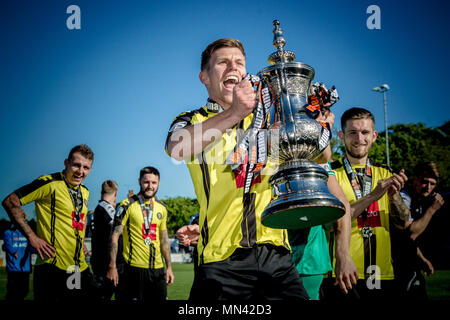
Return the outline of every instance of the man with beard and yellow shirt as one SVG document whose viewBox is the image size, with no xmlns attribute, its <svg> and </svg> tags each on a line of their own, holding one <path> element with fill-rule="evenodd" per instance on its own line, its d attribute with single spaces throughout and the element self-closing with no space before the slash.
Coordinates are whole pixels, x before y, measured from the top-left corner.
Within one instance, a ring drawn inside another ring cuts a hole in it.
<svg viewBox="0 0 450 320">
<path fill-rule="evenodd" d="M 352 224 L 350 246 L 350 255 L 358 270 L 359 279 L 357 284 L 346 298 L 353 298 L 365 300 L 376 299 L 388 299 L 393 297 L 395 290 L 394 275 L 391 254 L 390 228 L 404 228 L 410 212 L 403 202 L 399 193 L 407 179 L 402 169 L 399 174 L 391 173 L 390 168 L 371 162 L 368 157 L 369 152 L 378 134 L 375 128 L 375 121 L 373 116 L 368 110 L 360 108 L 351 108 L 342 115 L 339 136 L 345 145 L 346 153 L 341 159 L 333 162 L 332 167 L 336 174 L 337 179 L 351 205 L 352 219 Z M 331 285 L 331 281 L 323 286 L 326 299 L 334 299 L 344 297 Z M 332 232 L 329 238 L 330 252 L 334 252 L 333 247 L 336 241 Z"/>
<path fill-rule="evenodd" d="M 114 225 L 114 229 L 111 239 L 111 252 L 109 268 L 107 276 L 117 287 L 118 281 L 123 281 L 123 290 L 124 300 L 135 301 L 165 301 L 167 296 L 167 285 L 173 284 L 174 278 L 170 257 L 170 243 L 166 226 L 167 212 L 165 205 L 155 198 L 160 182 L 160 173 L 155 167 L 145 167 L 140 172 L 139 183 L 141 192 L 122 201 L 117 208 Z M 125 267 L 123 273 L 123 279 L 119 279 L 116 264 L 119 237 L 123 234 L 123 257 L 125 261 Z M 163 256 L 167 269 L 165 272 L 162 257 Z"/>
</svg>

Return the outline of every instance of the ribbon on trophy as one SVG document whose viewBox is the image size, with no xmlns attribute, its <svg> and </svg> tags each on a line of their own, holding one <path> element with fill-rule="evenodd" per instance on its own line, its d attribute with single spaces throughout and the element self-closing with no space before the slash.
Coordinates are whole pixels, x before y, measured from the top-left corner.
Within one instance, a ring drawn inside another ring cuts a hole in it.
<svg viewBox="0 0 450 320">
<path fill-rule="evenodd" d="M 311 93 L 308 98 L 308 104 L 309 105 L 305 106 L 307 113 L 311 118 L 316 119 L 319 115 L 319 111 L 324 115 L 329 108 L 333 105 L 339 100 L 339 96 L 336 88 L 333 86 L 328 90 L 324 84 L 317 82 L 311 86 Z"/>
<path fill-rule="evenodd" d="M 327 114 L 325 113 L 339 100 L 339 96 L 336 88 L 333 86 L 328 90 L 324 84 L 317 82 L 311 86 L 311 93 L 308 98 L 308 105 L 305 106 L 306 113 L 313 119 L 317 119 L 317 118 L 321 112 L 323 116 Z M 322 151 L 327 147 L 332 137 L 330 124 L 327 122 L 319 121 L 323 128 L 322 129 L 321 136 L 319 142 L 319 150 Z"/>
<path fill-rule="evenodd" d="M 246 180 L 245 185 L 246 193 L 251 185 L 247 180 L 251 180 L 258 175 L 267 162 L 268 155 L 267 152 L 267 131 L 261 129 L 264 129 L 272 101 L 271 95 L 267 84 L 257 76 L 248 74 L 244 79 L 248 79 L 256 89 L 258 102 L 253 112 L 253 119 L 251 124 L 238 139 L 237 143 L 234 149 L 227 158 L 226 163 L 231 165 L 233 172 L 242 172 L 242 170 L 246 170 Z"/>
<path fill-rule="evenodd" d="M 248 192 L 251 185 L 251 180 L 255 178 L 267 163 L 268 156 L 267 143 L 267 131 L 264 130 L 272 102 L 272 98 L 267 83 L 257 76 L 248 74 L 244 79 L 248 79 L 256 88 L 257 96 L 257 104 L 253 112 L 253 119 L 251 124 L 238 139 L 237 143 L 234 149 L 227 158 L 226 163 L 231 165 L 231 169 L 235 172 L 239 173 L 246 169 L 245 192 Z M 311 93 L 308 98 L 308 104 L 305 106 L 306 114 L 315 120 L 319 115 L 319 110 L 323 115 L 334 104 L 339 100 L 339 95 L 334 85 L 328 90 L 323 83 L 315 83 L 311 89 Z M 319 143 L 319 149 L 322 151 L 327 147 L 331 139 L 331 129 L 329 123 L 323 122 L 318 122 L 323 126 Z"/>
</svg>

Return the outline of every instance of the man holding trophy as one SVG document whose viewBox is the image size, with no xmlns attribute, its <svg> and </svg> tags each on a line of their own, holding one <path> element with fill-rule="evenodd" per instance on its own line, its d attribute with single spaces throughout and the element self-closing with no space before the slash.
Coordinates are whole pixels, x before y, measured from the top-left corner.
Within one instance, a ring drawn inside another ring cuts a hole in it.
<svg viewBox="0 0 450 320">
<path fill-rule="evenodd" d="M 281 200 L 271 207 L 274 201 L 284 197 L 283 188 L 290 188 L 289 178 L 278 176 L 278 185 L 273 181 L 278 163 L 272 158 L 277 154 L 274 143 L 268 147 L 266 133 L 263 129 L 271 100 L 266 97 L 274 94 L 274 89 L 260 84 L 256 93 L 251 81 L 258 82 L 260 78 L 246 76 L 244 46 L 237 40 L 227 38 L 214 41 L 203 52 L 199 79 L 206 86 L 209 96 L 207 104 L 199 109 L 182 113 L 172 122 L 166 142 L 166 152 L 176 160 L 186 160 L 200 206 L 199 226 L 197 230 L 191 228 L 180 230 L 179 235 L 187 240 L 183 243 L 189 244 L 189 237 L 198 238 L 199 263 L 196 283 L 191 292 L 192 299 L 204 301 L 248 299 L 309 299 L 297 271 L 291 260 L 290 249 L 286 227 L 276 225 L 278 218 L 273 219 L 273 225 L 264 225 L 264 214 L 271 218 L 286 209 Z M 302 222 L 297 224 L 293 228 L 303 228 L 327 222 L 304 215 L 293 218 Z M 334 215 L 336 219 L 344 214 L 344 206 L 328 192 L 322 192 L 326 205 L 341 206 Z M 325 186 L 327 173 L 319 167 L 313 169 L 325 176 Z M 298 175 L 295 168 L 288 168 L 288 174 Z M 274 31 L 276 38 L 282 34 Z M 314 152 L 315 157 L 321 152 Z M 312 206 L 308 201 L 307 208 Z"/>
</svg>

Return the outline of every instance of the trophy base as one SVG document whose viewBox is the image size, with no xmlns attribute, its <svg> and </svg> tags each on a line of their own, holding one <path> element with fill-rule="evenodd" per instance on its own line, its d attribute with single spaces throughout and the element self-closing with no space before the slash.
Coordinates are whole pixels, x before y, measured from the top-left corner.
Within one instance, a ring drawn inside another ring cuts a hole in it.
<svg viewBox="0 0 450 320">
<path fill-rule="evenodd" d="M 345 208 L 339 200 L 334 205 L 332 199 L 328 199 L 332 201 L 322 201 L 311 203 L 311 201 L 303 200 L 287 202 L 273 203 L 264 212 L 262 216 L 262 224 L 267 227 L 278 229 L 302 229 L 324 224 L 337 220 L 345 214 Z"/>
<path fill-rule="evenodd" d="M 328 190 L 327 183 L 328 175 L 325 169 L 311 161 L 306 160 L 292 162 L 284 166 L 271 178 L 271 182 L 274 192 L 274 198 L 269 204 L 262 215 L 262 224 L 267 227 L 279 229 L 302 229 L 324 224 L 337 220 L 345 214 L 345 206 Z"/>
</svg>

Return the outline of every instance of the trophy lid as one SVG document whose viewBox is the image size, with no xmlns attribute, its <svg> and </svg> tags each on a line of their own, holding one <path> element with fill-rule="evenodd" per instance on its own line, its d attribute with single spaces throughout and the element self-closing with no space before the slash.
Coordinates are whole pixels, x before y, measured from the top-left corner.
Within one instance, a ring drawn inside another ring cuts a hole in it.
<svg viewBox="0 0 450 320">
<path fill-rule="evenodd" d="M 283 36 L 283 30 L 279 27 L 281 23 L 277 20 L 274 20 L 273 23 L 274 28 L 273 33 L 274 35 L 273 46 L 278 50 L 269 56 L 268 61 L 272 66 L 279 63 L 287 63 L 292 62 L 295 58 L 295 53 L 291 51 L 283 50 L 286 43 L 286 41 Z"/>
</svg>

